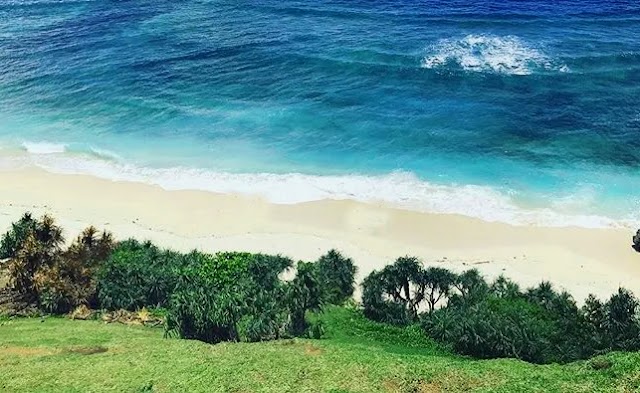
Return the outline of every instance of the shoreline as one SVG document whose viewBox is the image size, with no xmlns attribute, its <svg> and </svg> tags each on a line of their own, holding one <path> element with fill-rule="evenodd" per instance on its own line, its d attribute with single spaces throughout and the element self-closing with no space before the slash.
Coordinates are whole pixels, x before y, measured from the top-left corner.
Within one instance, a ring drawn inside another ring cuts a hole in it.
<svg viewBox="0 0 640 393">
<path fill-rule="evenodd" d="M 284 254 L 295 259 L 314 260 L 333 247 L 352 258 L 359 269 L 357 279 L 358 284 L 371 270 L 378 269 L 404 255 L 416 255 L 427 265 L 435 265 L 458 271 L 476 268 L 489 279 L 503 274 L 525 287 L 549 279 L 557 288 L 568 290 L 580 304 L 590 292 L 605 299 L 621 285 L 640 294 L 640 255 L 631 248 L 632 230 L 616 228 L 597 228 L 516 226 L 457 215 L 423 213 L 369 203 L 346 200 L 326 200 L 293 204 L 274 204 L 257 197 L 187 190 L 169 191 L 149 184 L 107 180 L 91 176 L 52 174 L 36 167 L 16 170 L 0 170 L 0 233 L 27 211 L 40 215 L 46 212 L 54 216 L 64 229 L 67 240 L 73 239 L 84 227 L 91 225 L 111 231 L 118 240 L 132 237 L 151 240 L 163 247 L 186 251 L 196 248 L 209 252 L 233 250 Z"/>
<path fill-rule="evenodd" d="M 353 173 L 313 174 L 302 172 L 228 172 L 221 170 L 171 165 L 167 167 L 142 166 L 125 160 L 116 153 L 87 145 L 83 148 L 67 144 L 44 142 L 37 143 L 23 142 L 21 147 L 7 150 L 5 145 L 0 147 L 0 170 L 21 170 L 25 168 L 38 168 L 54 174 L 84 175 L 112 181 L 141 183 L 158 186 L 166 190 L 190 190 L 221 194 L 236 194 L 259 198 L 274 204 L 298 204 L 326 200 L 348 200 L 437 215 L 460 215 L 490 222 L 500 222 L 518 226 L 606 228 L 619 228 L 634 229 L 640 219 L 637 214 L 616 212 L 610 209 L 611 200 L 600 204 L 610 208 L 593 210 L 589 205 L 578 211 L 570 207 L 575 195 L 568 190 L 554 197 L 547 195 L 538 199 L 522 198 L 517 191 L 497 185 L 449 182 L 442 184 L 425 179 L 410 171 L 395 171 L 377 174 Z"/>
</svg>

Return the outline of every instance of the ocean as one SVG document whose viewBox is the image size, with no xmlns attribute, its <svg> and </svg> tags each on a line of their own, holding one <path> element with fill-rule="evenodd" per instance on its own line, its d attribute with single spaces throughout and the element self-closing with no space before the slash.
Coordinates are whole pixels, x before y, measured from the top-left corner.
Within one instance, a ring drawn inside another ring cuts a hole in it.
<svg viewBox="0 0 640 393">
<path fill-rule="evenodd" d="M 304 0 L 218 1 L 0 0 L 0 169 L 35 165 L 55 173 L 76 173 L 156 184 L 168 189 L 192 189 L 260 195 L 275 203 L 293 203 L 324 199 L 350 199 L 387 204 L 417 211 L 458 214 L 521 225 L 634 226 L 640 221 L 640 1 L 610 1 L 527 0 L 515 1 Z"/>
</svg>

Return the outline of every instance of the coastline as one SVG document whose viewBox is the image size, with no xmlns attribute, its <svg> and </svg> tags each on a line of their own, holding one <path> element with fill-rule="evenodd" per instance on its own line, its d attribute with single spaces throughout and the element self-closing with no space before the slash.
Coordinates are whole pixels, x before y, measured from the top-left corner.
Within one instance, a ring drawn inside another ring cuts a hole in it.
<svg viewBox="0 0 640 393">
<path fill-rule="evenodd" d="M 39 216 L 45 212 L 54 216 L 63 227 L 68 240 L 73 239 L 84 227 L 91 225 L 112 231 L 117 239 L 132 237 L 151 240 L 164 247 L 185 251 L 195 248 L 210 252 L 229 250 L 278 253 L 297 259 L 314 260 L 331 248 L 337 248 L 353 259 L 359 269 L 357 277 L 359 283 L 371 270 L 380 268 L 403 255 L 414 255 L 421 258 L 425 264 L 441 266 L 458 272 L 475 267 L 489 279 L 503 273 L 523 286 L 535 285 L 542 280 L 550 280 L 557 288 L 569 291 L 579 303 L 590 293 L 605 299 L 621 285 L 640 294 L 640 255 L 630 247 L 632 233 L 629 229 L 599 228 L 514 226 L 457 215 L 423 213 L 380 205 L 346 200 L 327 200 L 294 204 L 275 204 L 256 197 L 200 191 L 168 191 L 156 186 L 139 183 L 106 180 L 89 176 L 52 174 L 36 167 L 16 170 L 0 171 L 0 233 L 27 210 Z"/>
</svg>

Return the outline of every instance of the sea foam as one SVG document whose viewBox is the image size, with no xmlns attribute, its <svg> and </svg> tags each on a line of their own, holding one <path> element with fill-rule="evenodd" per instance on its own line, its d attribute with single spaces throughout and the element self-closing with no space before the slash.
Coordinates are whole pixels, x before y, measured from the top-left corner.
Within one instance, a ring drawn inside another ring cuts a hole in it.
<svg viewBox="0 0 640 393">
<path fill-rule="evenodd" d="M 26 141 L 22 143 L 22 148 L 26 151 L 31 154 L 49 154 L 64 153 L 66 150 L 66 145 L 61 143 L 41 142 L 28 142 Z"/>
<path fill-rule="evenodd" d="M 130 181 L 156 185 L 168 190 L 201 190 L 219 193 L 230 193 L 260 196 L 273 203 L 290 204 L 322 200 L 352 200 L 383 204 L 427 213 L 458 214 L 493 222 L 502 222 L 517 225 L 549 226 L 553 227 L 572 226 L 596 228 L 601 227 L 626 227 L 630 225 L 628 221 L 593 215 L 564 214 L 553 208 L 525 208 L 515 202 L 511 190 L 478 185 L 443 185 L 431 183 L 407 172 L 396 172 L 383 175 L 369 176 L 361 174 L 326 176 L 297 173 L 282 174 L 262 173 L 229 173 L 210 170 L 183 167 L 165 168 L 150 168 L 111 160 L 97 159 L 91 156 L 45 155 L 27 155 L 13 162 L 19 166 L 35 165 L 53 173 L 70 174 L 83 174 L 118 181 Z"/>
<path fill-rule="evenodd" d="M 468 35 L 460 39 L 442 39 L 427 49 L 428 54 L 422 59 L 422 68 L 437 69 L 453 66 L 459 67 L 466 71 L 475 72 L 488 72 L 515 75 L 527 75 L 537 70 L 556 70 L 560 72 L 569 72 L 568 66 L 561 64 L 556 64 L 541 50 L 529 45 L 518 37 L 512 36 Z"/>
</svg>

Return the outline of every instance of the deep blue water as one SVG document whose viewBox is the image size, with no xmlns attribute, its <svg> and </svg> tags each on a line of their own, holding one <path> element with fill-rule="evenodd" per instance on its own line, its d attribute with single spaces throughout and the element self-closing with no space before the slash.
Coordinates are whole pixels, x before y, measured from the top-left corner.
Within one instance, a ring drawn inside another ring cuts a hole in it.
<svg viewBox="0 0 640 393">
<path fill-rule="evenodd" d="M 260 193 L 279 203 L 331 197 L 386 201 L 426 211 L 459 213 L 512 222 L 595 225 L 607 220 L 583 217 L 595 215 L 617 220 L 640 219 L 640 1 L 373 1 L 353 0 L 331 1 L 142 1 L 0 0 L 0 148 L 5 161 L 35 164 L 57 172 L 88 173 L 110 178 L 146 181 L 172 188 L 198 188 L 220 191 Z"/>
</svg>

